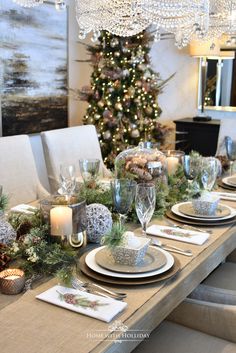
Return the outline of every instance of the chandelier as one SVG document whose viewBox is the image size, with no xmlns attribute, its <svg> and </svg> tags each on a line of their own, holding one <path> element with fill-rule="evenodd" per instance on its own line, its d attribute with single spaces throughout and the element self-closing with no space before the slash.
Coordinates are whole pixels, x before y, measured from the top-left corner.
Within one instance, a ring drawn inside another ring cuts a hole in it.
<svg viewBox="0 0 236 353">
<path fill-rule="evenodd" d="M 43 3 L 44 0 L 14 0 L 12 1 L 24 7 L 34 7 L 39 5 Z"/>
<path fill-rule="evenodd" d="M 160 32 L 164 30 L 176 34 L 178 41 L 187 42 L 187 38 L 197 31 L 201 32 L 207 30 L 209 11 L 209 0 L 183 0 L 181 1 L 171 0 L 99 0 L 95 1 L 87 0 L 75 0 L 76 4 L 76 18 L 80 28 L 80 32 L 79 36 L 82 40 L 90 32 L 94 33 L 94 41 L 101 30 L 106 30 L 118 36 L 132 36 L 146 29 L 149 25 L 154 24 L 156 29 L 156 40 L 160 36 Z"/>
<path fill-rule="evenodd" d="M 43 2 L 46 0 L 14 0 L 12 1 L 19 5 L 26 8 L 36 7 L 37 6 L 43 4 Z M 66 6 L 66 1 L 64 0 L 55 0 L 55 8 L 58 10 L 63 10 Z"/>
</svg>

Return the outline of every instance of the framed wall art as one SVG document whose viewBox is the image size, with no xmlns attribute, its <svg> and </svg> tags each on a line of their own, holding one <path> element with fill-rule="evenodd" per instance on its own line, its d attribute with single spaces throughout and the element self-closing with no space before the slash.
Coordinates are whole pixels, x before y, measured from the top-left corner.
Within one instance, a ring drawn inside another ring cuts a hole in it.
<svg viewBox="0 0 236 353">
<path fill-rule="evenodd" d="M 40 6 L 32 8 L 24 8 L 11 1 L 0 0 L 0 64 L 1 96 L 2 136 L 21 134 L 29 134 L 36 133 L 47 130 L 66 127 L 68 123 L 67 75 L 68 49 L 67 50 L 68 16 L 67 10 L 63 11 L 56 11 L 54 4 L 49 2 L 45 2 Z"/>
</svg>

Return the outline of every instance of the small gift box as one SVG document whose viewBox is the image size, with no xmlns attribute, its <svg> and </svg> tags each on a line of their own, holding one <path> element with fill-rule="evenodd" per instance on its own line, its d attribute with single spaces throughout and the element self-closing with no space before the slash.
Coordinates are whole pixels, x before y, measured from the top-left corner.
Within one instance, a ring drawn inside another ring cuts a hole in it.
<svg viewBox="0 0 236 353">
<path fill-rule="evenodd" d="M 126 242 L 122 245 L 112 248 L 111 252 L 114 259 L 116 263 L 122 264 L 125 265 L 135 266 L 141 263 L 143 260 L 149 245 L 150 241 L 150 239 L 142 237 L 135 237 L 133 233 L 131 232 L 126 232 Z"/>
<path fill-rule="evenodd" d="M 0 291 L 4 294 L 13 295 L 18 294 L 23 290 L 25 283 L 25 275 L 23 271 L 19 269 L 8 269 L 1 272 L 0 273 Z"/>
<path fill-rule="evenodd" d="M 196 214 L 203 215 L 214 215 L 217 209 L 219 201 L 219 197 L 211 194 L 209 193 L 204 193 L 200 198 L 193 200 L 192 201 L 192 205 L 194 210 Z"/>
</svg>

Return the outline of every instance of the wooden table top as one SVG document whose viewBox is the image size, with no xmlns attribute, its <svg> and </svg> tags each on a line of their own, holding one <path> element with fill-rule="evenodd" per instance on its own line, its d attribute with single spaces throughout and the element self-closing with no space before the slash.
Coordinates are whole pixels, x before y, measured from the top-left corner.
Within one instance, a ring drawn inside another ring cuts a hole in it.
<svg viewBox="0 0 236 353">
<path fill-rule="evenodd" d="M 0 313 L 1 326 L 0 339 L 1 353 L 59 353 L 63 351 L 67 353 L 77 352 L 82 353 L 129 353 L 139 344 L 139 340 L 120 340 L 118 344 L 115 340 L 122 332 L 112 332 L 109 324 L 59 308 L 35 299 L 35 295 L 51 287 L 56 282 L 50 281 L 31 291 L 27 292 L 16 301 L 8 305 L 6 296 L 0 295 L 0 305 L 3 304 Z M 127 333 L 135 333 L 140 332 L 149 333 L 157 327 L 179 303 L 183 301 L 193 289 L 213 271 L 236 247 L 236 225 L 211 228 L 213 232 L 206 243 L 200 246 L 168 240 L 169 244 L 192 250 L 194 257 L 186 257 L 182 255 L 175 254 L 181 264 L 181 270 L 177 276 L 166 281 L 147 285 L 122 287 L 122 291 L 127 292 L 127 299 L 128 307 L 117 319 L 129 328 Z M 98 332 L 102 333 L 102 339 L 94 339 Z M 165 224 L 165 219 L 161 221 L 155 221 L 151 223 Z M 28 337 L 27 341 L 21 337 Z M 82 274 L 81 279 L 86 279 Z M 226 203 L 233 206 L 231 202 Z"/>
</svg>

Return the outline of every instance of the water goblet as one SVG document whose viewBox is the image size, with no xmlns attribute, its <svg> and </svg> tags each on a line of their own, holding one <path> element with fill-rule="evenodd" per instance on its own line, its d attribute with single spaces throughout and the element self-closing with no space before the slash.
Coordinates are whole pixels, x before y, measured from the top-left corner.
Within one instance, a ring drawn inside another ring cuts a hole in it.
<svg viewBox="0 0 236 353">
<path fill-rule="evenodd" d="M 62 194 L 70 196 L 72 196 L 75 190 L 76 186 L 76 170 L 75 165 L 71 164 L 61 164 L 60 167 L 60 180 L 61 184 Z"/>
<path fill-rule="evenodd" d="M 135 181 L 127 179 L 116 179 L 112 181 L 111 180 L 111 185 L 112 197 L 115 210 L 118 212 L 119 216 L 120 226 L 124 221 L 125 219 L 127 214 L 131 208 L 135 195 L 137 183 Z"/>
<path fill-rule="evenodd" d="M 201 180 L 204 190 L 209 191 L 211 191 L 216 181 L 217 176 L 219 173 L 219 165 L 218 160 L 214 157 L 204 157 L 202 158 L 201 175 Z"/>
<path fill-rule="evenodd" d="M 79 160 L 79 165 L 81 174 L 84 181 L 84 183 L 88 183 L 95 182 L 99 172 L 100 162 L 100 160 L 98 159 L 83 159 Z"/>
<path fill-rule="evenodd" d="M 236 141 L 233 141 L 231 137 L 227 136 L 225 138 L 225 145 L 227 157 L 229 159 L 230 163 L 230 174 L 231 176 L 234 172 L 233 167 L 236 160 Z"/>
<path fill-rule="evenodd" d="M 201 156 L 197 156 L 185 155 L 182 158 L 182 162 L 185 176 L 190 182 L 197 178 L 198 174 L 199 176 L 200 167 L 201 169 L 202 158 Z"/>
<path fill-rule="evenodd" d="M 146 183 L 147 184 L 138 184 L 137 187 L 135 201 L 135 206 L 137 215 L 142 227 L 142 231 L 144 236 L 146 236 L 146 228 L 152 217 L 155 209 L 156 201 L 156 189 L 154 184 L 150 184 Z"/>
</svg>

